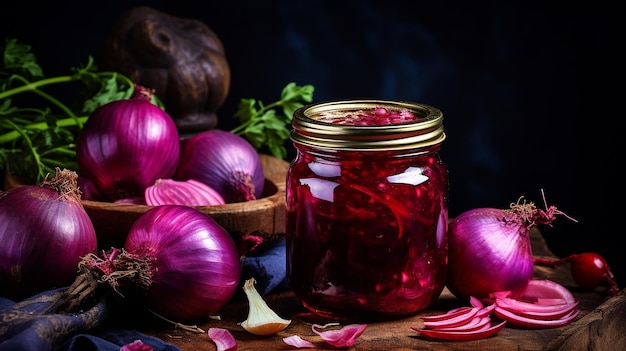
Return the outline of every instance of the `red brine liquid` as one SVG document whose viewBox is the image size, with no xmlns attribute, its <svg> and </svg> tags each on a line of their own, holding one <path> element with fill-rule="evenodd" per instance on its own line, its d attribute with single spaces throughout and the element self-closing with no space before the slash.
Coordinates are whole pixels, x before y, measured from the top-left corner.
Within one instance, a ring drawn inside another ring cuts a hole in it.
<svg viewBox="0 0 626 351">
<path fill-rule="evenodd" d="M 447 202 L 448 172 L 437 151 L 439 147 L 369 150 L 325 149 L 317 145 L 293 142 L 299 153 L 288 170 L 286 187 L 287 227 L 287 274 L 291 288 L 308 309 L 327 319 L 349 321 L 371 321 L 397 318 L 415 313 L 431 305 L 439 296 L 445 285 L 447 262 Z M 404 123 L 419 123 L 419 119 L 404 110 L 391 113 L 386 109 L 378 107 L 344 114 L 345 119 L 332 113 L 317 116 L 317 120 L 326 123 L 371 126 Z"/>
</svg>

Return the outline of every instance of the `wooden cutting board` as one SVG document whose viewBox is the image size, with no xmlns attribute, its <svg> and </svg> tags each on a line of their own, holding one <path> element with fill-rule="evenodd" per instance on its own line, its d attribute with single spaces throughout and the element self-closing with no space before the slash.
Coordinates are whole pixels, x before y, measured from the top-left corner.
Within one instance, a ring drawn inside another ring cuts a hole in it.
<svg viewBox="0 0 626 351">
<path fill-rule="evenodd" d="M 414 316 L 387 322 L 371 323 L 357 340 L 354 346 L 342 350 L 376 351 L 387 350 L 435 350 L 439 351 L 458 350 L 504 351 L 511 350 L 519 351 L 532 350 L 605 350 L 609 351 L 626 350 L 626 293 L 623 289 L 617 294 L 611 297 L 604 296 L 605 290 L 585 291 L 577 287 L 570 276 L 569 265 L 565 264 L 557 268 L 535 267 L 535 279 L 549 279 L 557 282 L 568 288 L 579 302 L 579 308 L 582 312 L 575 321 L 564 327 L 547 329 L 526 329 L 508 325 L 495 336 L 485 339 L 473 341 L 436 341 L 423 338 L 413 331 L 410 327 L 422 327 L 420 316 L 445 312 L 449 309 L 463 305 L 446 289 L 437 301 L 429 308 Z M 276 335 L 265 337 L 256 336 L 248 333 L 238 324 L 247 318 L 248 308 L 247 301 L 240 301 L 227 305 L 220 313 L 221 320 L 211 320 L 197 325 L 205 331 L 212 327 L 224 328 L 230 331 L 238 342 L 238 350 L 297 350 L 283 342 L 284 337 L 297 335 L 312 342 L 318 347 L 304 350 L 338 350 L 324 343 L 321 338 L 311 331 L 311 322 L 305 310 L 291 291 L 287 291 L 266 296 L 267 304 L 282 317 L 293 320 L 288 327 Z M 174 344 L 184 351 L 216 350 L 215 346 L 206 333 L 196 334 L 167 326 L 160 328 L 151 327 L 141 331 Z M 554 257 L 540 232 L 536 229 L 530 233 L 535 256 Z"/>
</svg>

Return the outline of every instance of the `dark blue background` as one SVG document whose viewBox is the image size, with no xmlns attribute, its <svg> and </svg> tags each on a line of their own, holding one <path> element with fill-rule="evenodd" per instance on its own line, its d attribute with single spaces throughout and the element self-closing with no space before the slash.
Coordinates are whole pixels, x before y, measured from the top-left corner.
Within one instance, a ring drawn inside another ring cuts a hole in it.
<svg viewBox="0 0 626 351">
<path fill-rule="evenodd" d="M 282 88 L 290 81 L 315 86 L 314 100 L 377 98 L 417 101 L 437 106 L 444 112 L 447 138 L 441 153 L 450 171 L 450 210 L 452 216 L 474 207 L 506 207 L 522 195 L 541 206 L 540 188 L 545 190 L 547 201 L 578 220 L 577 224 L 560 217 L 551 228 L 541 228 L 551 248 L 559 256 L 585 251 L 597 251 L 607 258 L 622 287 L 626 282 L 626 271 L 620 243 L 625 231 L 620 227 L 622 186 L 616 169 L 623 159 L 618 126 L 622 124 L 623 76 L 624 16 L 623 3 L 597 1 L 585 4 L 517 1 L 394 1 L 357 0 L 295 1 L 220 0 L 191 2 L 179 1 L 50 2 L 35 6 L 26 1 L 14 1 L 0 9 L 0 34 L 31 44 L 46 75 L 66 74 L 68 69 L 86 61 L 88 55 L 96 55 L 111 25 L 122 12 L 135 5 L 147 5 L 176 16 L 201 19 L 223 40 L 232 75 L 230 94 L 219 112 L 219 127 L 226 129 L 236 124 L 232 116 L 239 98 L 256 98 L 268 103 L 276 100 Z"/>
</svg>

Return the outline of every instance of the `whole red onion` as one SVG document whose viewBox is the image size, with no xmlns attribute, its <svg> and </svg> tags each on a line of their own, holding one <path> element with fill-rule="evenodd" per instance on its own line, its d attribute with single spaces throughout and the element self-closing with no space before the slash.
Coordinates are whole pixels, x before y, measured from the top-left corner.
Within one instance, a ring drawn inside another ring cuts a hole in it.
<svg viewBox="0 0 626 351">
<path fill-rule="evenodd" d="M 80 202 L 81 194 L 77 186 L 76 172 L 65 170 L 61 171 L 57 170 L 56 176 L 50 179 L 46 178 L 40 185 L 29 185 L 13 188 L 0 194 L 0 295 L 16 298 L 22 298 L 41 291 L 70 284 L 77 274 L 79 262 L 82 256 L 96 251 L 97 245 L 95 230 L 91 221 Z"/>
<path fill-rule="evenodd" d="M 180 140 L 174 121 L 164 110 L 150 102 L 151 93 L 138 85 L 134 94 L 130 99 L 113 101 L 101 106 L 91 114 L 77 138 L 77 159 L 80 176 L 88 179 L 95 188 L 87 194 L 101 194 L 105 199 L 84 198 L 90 200 L 107 200 L 111 201 L 143 195 L 145 188 L 161 178 L 170 178 L 174 175 L 180 156 Z"/>
<path fill-rule="evenodd" d="M 466 211 L 450 221 L 448 231 L 448 239 L 449 251 L 447 288 L 460 299 L 477 298 L 488 298 L 490 293 L 505 291 L 517 291 L 524 288 L 533 277 L 534 270 L 533 257 L 529 233 L 530 229 L 540 224 L 551 225 L 557 214 L 564 214 L 552 206 L 545 211 L 536 208 L 533 203 L 523 203 L 517 202 L 508 209 L 478 208 Z"/>
<path fill-rule="evenodd" d="M 221 309 L 232 297 L 237 289 L 241 274 L 240 258 L 234 241 L 228 232 L 210 217 L 191 207 L 179 205 L 164 205 L 154 207 L 140 216 L 130 229 L 124 245 L 125 250 L 132 255 L 147 259 L 151 264 L 148 272 L 142 273 L 150 278 L 151 282 L 147 292 L 150 306 L 156 312 L 166 317 L 178 320 L 191 320 L 208 317 Z"/>
<path fill-rule="evenodd" d="M 257 199 L 262 195 L 265 181 L 263 168 L 260 157 L 254 148 L 247 140 L 240 136 L 227 131 L 215 129 L 200 133 L 185 141 L 182 148 L 180 161 L 176 174 L 176 179 L 181 180 L 193 179 L 205 183 L 222 195 L 226 203 L 241 202 Z"/>
</svg>

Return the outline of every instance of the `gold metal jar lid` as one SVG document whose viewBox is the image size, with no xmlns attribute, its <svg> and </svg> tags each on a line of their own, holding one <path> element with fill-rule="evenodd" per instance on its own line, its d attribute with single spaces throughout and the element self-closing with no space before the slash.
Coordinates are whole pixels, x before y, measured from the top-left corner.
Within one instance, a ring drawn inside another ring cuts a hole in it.
<svg viewBox="0 0 626 351">
<path fill-rule="evenodd" d="M 437 108 L 424 104 L 399 101 L 383 100 L 340 100 L 306 105 L 296 110 L 293 116 L 291 138 L 293 142 L 309 146 L 343 150 L 404 150 L 435 147 L 442 143 L 446 137 L 443 128 L 443 113 Z M 395 117 L 393 122 L 388 120 L 389 113 L 398 116 L 410 116 L 402 121 Z M 367 115 L 368 121 L 364 122 L 353 116 Z M 374 111 L 382 111 L 387 114 L 377 115 Z M 376 118 L 388 118 L 384 122 Z"/>
</svg>

